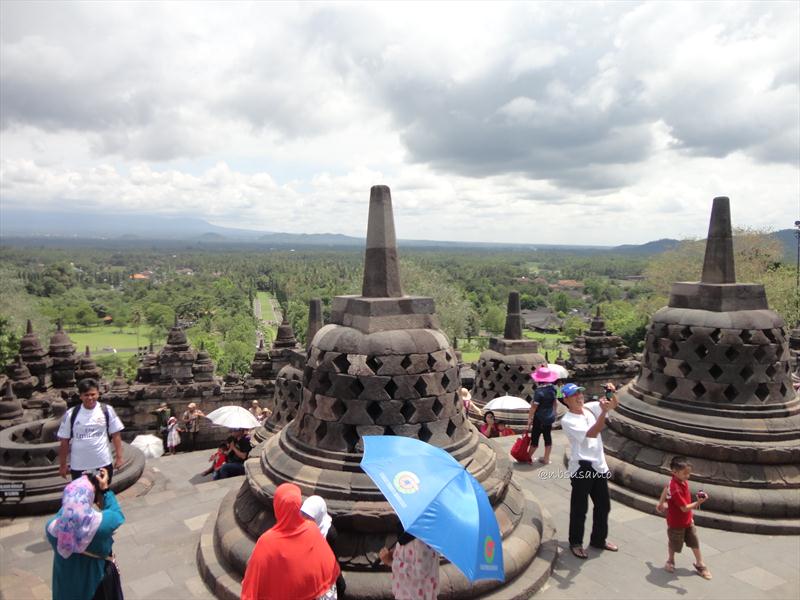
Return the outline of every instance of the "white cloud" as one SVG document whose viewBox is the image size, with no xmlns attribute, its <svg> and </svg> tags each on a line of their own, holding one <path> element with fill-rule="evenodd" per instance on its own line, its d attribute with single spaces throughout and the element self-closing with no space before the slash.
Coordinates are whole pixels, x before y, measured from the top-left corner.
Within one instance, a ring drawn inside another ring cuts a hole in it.
<svg viewBox="0 0 800 600">
<path fill-rule="evenodd" d="M 736 224 L 787 228 L 796 216 L 800 185 L 800 6 L 793 3 L 678 3 L 294 4 L 55 4 L 0 3 L 0 200 L 3 206 L 56 207 L 67 201 L 83 209 L 187 213 L 219 223 L 275 230 L 363 234 L 369 186 L 380 182 L 393 187 L 400 237 L 491 241 L 617 243 L 703 234 L 712 196 L 730 194 Z"/>
</svg>

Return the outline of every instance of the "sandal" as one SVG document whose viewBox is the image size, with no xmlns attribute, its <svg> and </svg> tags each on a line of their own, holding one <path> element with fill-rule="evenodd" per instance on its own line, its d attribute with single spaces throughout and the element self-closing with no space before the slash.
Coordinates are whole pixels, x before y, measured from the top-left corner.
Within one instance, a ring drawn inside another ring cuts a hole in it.
<svg viewBox="0 0 800 600">
<path fill-rule="evenodd" d="M 588 555 L 585 550 L 582 546 L 570 546 L 570 550 L 575 557 L 582 559 L 587 559 Z"/>
<path fill-rule="evenodd" d="M 712 580 L 712 575 L 710 571 L 706 565 L 693 564 L 696 571 L 700 576 L 707 580 Z"/>
<path fill-rule="evenodd" d="M 675 563 L 672 561 L 667 561 L 664 568 L 666 572 L 670 573 L 674 573 L 675 569 Z"/>
<path fill-rule="evenodd" d="M 617 552 L 620 548 L 615 544 L 611 542 L 606 541 L 604 545 L 605 546 L 596 546 L 592 545 L 592 547 L 602 550 L 610 551 L 613 552 Z"/>
<path fill-rule="evenodd" d="M 544 459 L 543 457 L 538 459 L 540 463 L 544 464 L 545 465 L 549 464 L 552 462 L 548 459 Z"/>
</svg>

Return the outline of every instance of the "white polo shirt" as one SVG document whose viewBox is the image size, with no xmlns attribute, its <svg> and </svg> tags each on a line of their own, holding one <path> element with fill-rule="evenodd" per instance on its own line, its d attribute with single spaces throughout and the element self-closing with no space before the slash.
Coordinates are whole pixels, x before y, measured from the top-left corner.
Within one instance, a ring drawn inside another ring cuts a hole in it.
<svg viewBox="0 0 800 600">
<path fill-rule="evenodd" d="M 561 425 L 570 443 L 570 455 L 568 465 L 568 471 L 571 477 L 579 470 L 579 461 L 590 461 L 595 471 L 606 474 L 609 470 L 605 459 L 601 434 L 594 438 L 586 437 L 586 433 L 597 421 L 601 413 L 601 408 L 599 402 L 584 403 L 582 415 L 569 411 L 562 417 Z"/>
<path fill-rule="evenodd" d="M 71 416 L 73 411 L 79 411 L 74 424 L 75 430 L 71 440 L 70 462 L 70 469 L 78 471 L 94 469 L 108 465 L 112 462 L 110 449 L 106 431 L 106 419 L 98 401 L 93 410 L 88 410 L 81 405 L 69 409 L 64 415 L 57 433 L 59 439 L 70 439 Z M 123 430 L 124 426 L 112 407 L 106 404 L 109 416 L 108 433 L 113 434 Z"/>
</svg>

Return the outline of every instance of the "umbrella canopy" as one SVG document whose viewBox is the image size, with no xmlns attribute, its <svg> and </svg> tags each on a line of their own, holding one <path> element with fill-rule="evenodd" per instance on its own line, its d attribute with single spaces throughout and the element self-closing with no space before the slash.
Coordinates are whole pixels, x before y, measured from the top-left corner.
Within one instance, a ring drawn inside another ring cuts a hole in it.
<svg viewBox="0 0 800 600">
<path fill-rule="evenodd" d="M 240 406 L 231 405 L 233 406 L 224 406 L 217 409 L 208 414 L 207 418 L 215 424 L 233 429 L 254 429 L 261 425 L 254 415 L 244 408 Z"/>
<path fill-rule="evenodd" d="M 522 398 L 507 395 L 499 397 L 493 399 L 484 406 L 484 411 L 491 410 L 509 410 L 522 409 L 526 410 L 530 409 L 530 404 Z"/>
<path fill-rule="evenodd" d="M 146 458 L 158 458 L 164 454 L 163 442 L 162 439 L 155 435 L 147 434 L 145 435 L 137 435 L 131 443 L 132 446 L 142 451 Z"/>
<path fill-rule="evenodd" d="M 504 581 L 504 567 L 502 545 L 498 524 L 485 490 L 448 452 L 416 439 L 399 436 L 364 436 L 364 455 L 360 465 L 382 492 L 397 514 L 406 532 L 415 536 L 443 555 L 459 568 L 471 582 L 484 579 Z"/>
<path fill-rule="evenodd" d="M 564 367 L 560 365 L 556 364 L 548 364 L 547 367 L 551 370 L 557 373 L 560 379 L 568 379 L 570 376 L 568 370 Z"/>
</svg>

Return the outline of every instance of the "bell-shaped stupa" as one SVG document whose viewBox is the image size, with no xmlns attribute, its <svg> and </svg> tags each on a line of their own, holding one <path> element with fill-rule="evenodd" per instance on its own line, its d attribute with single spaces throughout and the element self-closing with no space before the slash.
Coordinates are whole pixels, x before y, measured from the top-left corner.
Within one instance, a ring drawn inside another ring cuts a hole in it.
<svg viewBox="0 0 800 600">
<path fill-rule="evenodd" d="M 73 389 L 76 383 L 75 372 L 78 362 L 74 345 L 63 329 L 60 318 L 57 323 L 57 330 L 50 339 L 49 348 L 49 356 L 52 361 L 51 379 L 53 387 L 60 389 Z"/>
<path fill-rule="evenodd" d="M 710 499 L 693 516 L 697 524 L 739 531 L 783 534 L 800 532 L 800 403 L 790 382 L 789 349 L 783 320 L 769 308 L 763 285 L 736 283 L 729 200 L 723 197 L 714 199 L 701 281 L 673 283 L 668 305 L 654 314 L 646 335 L 641 373 L 635 381 L 622 389 L 619 408 L 609 417 L 609 430 L 603 434 L 612 478 L 612 495 L 625 503 L 651 511 L 670 475 L 669 462 L 674 455 L 688 455 L 693 465 L 693 489 L 704 488 Z"/>
<path fill-rule="evenodd" d="M 259 455 L 246 461 L 246 480 L 241 489 L 230 493 L 222 502 L 216 521 L 207 525 L 198 550 L 201 573 L 219 598 L 238 597 L 245 568 L 257 538 L 274 523 L 272 501 L 277 486 L 285 482 L 297 483 L 305 497 L 316 493 L 324 497 L 338 532 L 337 556 L 345 571 L 348 599 L 392 599 L 390 571 L 375 566 L 380 548 L 395 541 L 399 523 L 394 511 L 359 465 L 363 453 L 363 435 L 400 435 L 419 439 L 452 453 L 486 489 L 496 514 L 503 539 L 506 583 L 481 581 L 473 585 L 450 563 L 442 564 L 440 597 L 469 598 L 494 591 L 496 598 L 527 597 L 545 581 L 553 559 L 550 544 L 542 545 L 553 533 L 537 502 L 525 497 L 513 478 L 509 459 L 470 425 L 457 394 L 460 384 L 455 356 L 436 316 L 432 298 L 405 296 L 401 290 L 390 188 L 376 185 L 371 191 L 362 295 L 334 297 L 329 324 L 324 325 L 312 339 L 302 380 L 302 398 L 295 420 L 265 443 Z"/>
</svg>

